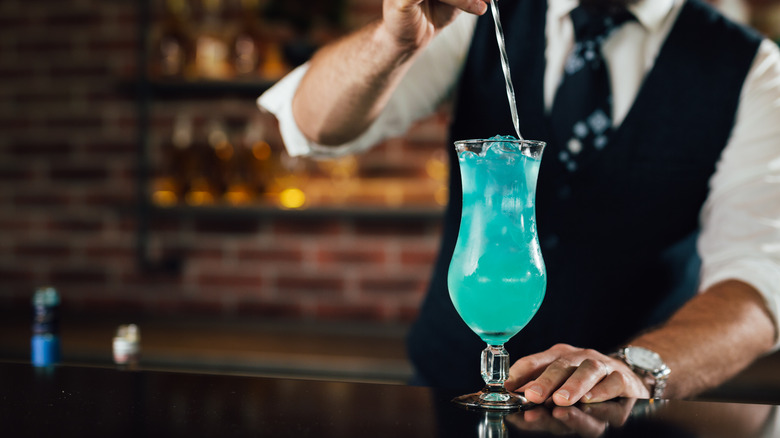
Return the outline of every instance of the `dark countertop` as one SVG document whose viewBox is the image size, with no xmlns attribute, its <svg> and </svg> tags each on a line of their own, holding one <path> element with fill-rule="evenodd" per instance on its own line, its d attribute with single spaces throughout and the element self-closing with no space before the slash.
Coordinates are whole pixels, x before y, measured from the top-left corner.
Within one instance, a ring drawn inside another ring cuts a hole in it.
<svg viewBox="0 0 780 438">
<path fill-rule="evenodd" d="M 468 437 L 556 436 L 665 437 L 773 437 L 780 431 L 777 406 L 677 400 L 667 401 L 625 400 L 567 408 L 539 406 L 524 412 L 492 416 L 462 409 L 449 401 L 455 393 L 441 393 L 428 388 L 386 384 L 155 371 L 124 371 L 111 368 L 58 365 L 47 369 L 35 368 L 25 363 L 0 362 L 0 421 L 5 435 L 17 437 L 57 436 L 61 437 L 186 436 L 357 437 L 463 436 Z"/>
<path fill-rule="evenodd" d="M 405 354 L 405 336 L 407 327 L 403 325 L 362 322 L 285 321 L 256 318 L 229 318 L 186 315 L 169 315 L 99 314 L 65 312 L 61 322 L 63 363 L 93 366 L 112 367 L 111 341 L 118 324 L 137 323 L 141 331 L 141 364 L 144 369 L 219 374 L 233 374 L 270 377 L 357 381 L 397 384 L 407 382 L 412 374 L 412 368 Z M 698 400 L 780 404 L 780 352 L 759 359 L 747 369 L 724 384 L 699 396 Z M 30 357 L 30 312 L 23 310 L 0 312 L 0 361 L 28 361 Z"/>
</svg>

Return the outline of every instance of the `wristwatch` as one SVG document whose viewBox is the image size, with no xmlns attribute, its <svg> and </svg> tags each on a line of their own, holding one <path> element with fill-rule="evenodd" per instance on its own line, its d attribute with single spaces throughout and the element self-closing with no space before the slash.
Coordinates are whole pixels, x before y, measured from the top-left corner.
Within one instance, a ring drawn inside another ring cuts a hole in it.
<svg viewBox="0 0 780 438">
<path fill-rule="evenodd" d="M 616 355 L 620 359 L 624 361 L 634 372 L 644 378 L 650 389 L 652 399 L 662 398 L 666 385 L 671 370 L 663 361 L 658 353 L 643 347 L 633 346 L 629 345 L 619 350 Z"/>
</svg>

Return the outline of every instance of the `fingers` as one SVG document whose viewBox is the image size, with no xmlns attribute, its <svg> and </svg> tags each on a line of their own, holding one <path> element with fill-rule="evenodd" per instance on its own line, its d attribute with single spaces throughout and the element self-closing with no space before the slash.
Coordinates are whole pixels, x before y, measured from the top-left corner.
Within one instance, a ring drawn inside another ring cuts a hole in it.
<svg viewBox="0 0 780 438">
<path fill-rule="evenodd" d="M 578 349 L 564 344 L 558 344 L 545 351 L 524 357 L 518 360 L 511 366 L 508 379 L 505 384 L 506 388 L 511 391 L 517 390 L 538 376 L 553 362 L 560 357 L 570 354 Z"/>
<path fill-rule="evenodd" d="M 460 9 L 467 12 L 477 15 L 482 15 L 486 12 L 488 8 L 488 4 L 490 0 L 441 0 L 442 2 L 447 3 Z"/>
<path fill-rule="evenodd" d="M 538 404 L 543 403 L 549 399 L 558 406 L 570 406 L 579 401 L 594 403 L 623 396 L 634 397 L 647 397 L 647 391 L 639 378 L 620 361 L 589 349 L 581 349 L 566 345 L 557 345 L 544 352 L 522 358 L 513 364 L 506 386 L 509 391 L 522 390 L 529 401 Z"/>
<path fill-rule="evenodd" d="M 623 374 L 617 371 L 613 371 L 602 380 L 593 386 L 592 389 L 585 394 L 583 394 L 582 401 L 588 403 L 597 403 L 615 398 L 621 395 L 625 392 L 626 382 Z"/>
<path fill-rule="evenodd" d="M 598 386 L 603 379 L 609 375 L 609 368 L 605 363 L 599 360 L 589 359 L 585 359 L 576 369 L 557 391 L 552 396 L 555 403 L 560 406 L 569 406 L 578 401 Z M 609 398 L 617 397 L 622 390 L 622 385 L 616 394 Z"/>
<path fill-rule="evenodd" d="M 528 400 L 537 404 L 542 403 L 550 397 L 554 391 L 562 385 L 576 370 L 576 365 L 563 358 L 559 358 L 551 363 L 539 377 L 525 389 L 525 395 Z M 568 399 L 568 393 L 559 394 L 559 399 L 564 396 Z"/>
</svg>

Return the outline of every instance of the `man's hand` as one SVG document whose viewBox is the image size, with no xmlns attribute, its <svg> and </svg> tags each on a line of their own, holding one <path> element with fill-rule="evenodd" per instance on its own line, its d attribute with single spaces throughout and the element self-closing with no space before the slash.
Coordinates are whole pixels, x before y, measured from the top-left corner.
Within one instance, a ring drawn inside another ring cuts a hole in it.
<svg viewBox="0 0 780 438">
<path fill-rule="evenodd" d="M 509 415 L 505 419 L 508 424 L 521 431 L 537 431 L 546 432 L 556 435 L 563 435 L 576 434 L 583 437 L 599 437 L 603 436 L 608 427 L 619 427 L 625 424 L 635 403 L 635 399 L 624 398 L 614 401 L 585 405 L 565 407 L 543 405 L 529 410 Z"/>
<path fill-rule="evenodd" d="M 425 46 L 439 30 L 452 22 L 461 10 L 478 15 L 482 15 L 486 12 L 489 0 L 385 0 L 383 4 L 383 18 L 382 22 L 384 29 L 393 41 L 400 47 L 413 50 Z"/>
<path fill-rule="evenodd" d="M 510 391 L 521 390 L 529 401 L 540 404 L 551 398 L 557 406 L 570 406 L 579 401 L 589 403 L 605 401 L 618 397 L 649 398 L 649 391 L 640 378 L 621 360 L 605 355 L 594 350 L 578 348 L 563 344 L 558 344 L 545 351 L 522 358 L 514 363 L 510 369 L 510 375 L 504 386 Z"/>
</svg>

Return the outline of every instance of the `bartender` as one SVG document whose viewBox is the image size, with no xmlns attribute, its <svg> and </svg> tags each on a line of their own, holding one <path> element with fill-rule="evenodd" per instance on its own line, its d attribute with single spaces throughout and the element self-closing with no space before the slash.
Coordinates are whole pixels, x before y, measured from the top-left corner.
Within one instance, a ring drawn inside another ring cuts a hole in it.
<svg viewBox="0 0 780 438">
<path fill-rule="evenodd" d="M 538 184 L 536 209 L 539 235 L 548 275 L 546 298 L 533 320 L 506 345 L 513 359 L 507 389 L 524 391 L 531 403 L 550 399 L 558 405 L 601 401 L 617 397 L 686 398 L 723 382 L 778 345 L 778 313 L 780 309 L 780 50 L 771 41 L 729 20 L 701 0 L 501 0 L 500 7 L 517 99 L 521 131 L 526 138 L 547 141 Z M 462 191 L 451 141 L 514 133 L 506 101 L 502 71 L 487 0 L 384 0 L 382 18 L 323 49 L 261 97 L 258 104 L 276 114 L 289 154 L 325 157 L 361 152 L 387 137 L 401 134 L 417 120 L 432 113 L 448 97 L 455 96 L 448 148 L 451 159 L 450 201 L 445 216 L 441 249 L 424 302 L 407 343 L 419 384 L 462 389 L 479 385 L 479 364 L 473 360 L 485 345 L 459 318 L 450 301 L 446 283 L 447 270 L 458 233 Z"/>
</svg>

